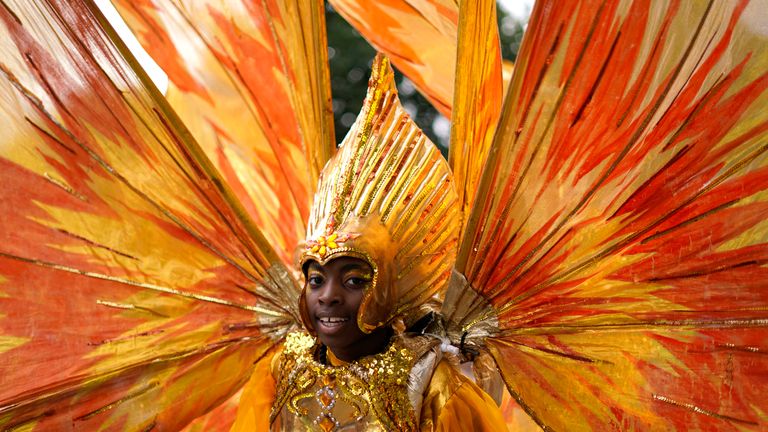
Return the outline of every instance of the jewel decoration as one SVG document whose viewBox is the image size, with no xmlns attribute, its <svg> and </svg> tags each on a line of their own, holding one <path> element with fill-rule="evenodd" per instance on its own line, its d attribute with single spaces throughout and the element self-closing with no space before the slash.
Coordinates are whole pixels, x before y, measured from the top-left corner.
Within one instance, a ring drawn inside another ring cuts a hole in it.
<svg viewBox="0 0 768 432">
<path fill-rule="evenodd" d="M 328 432 L 334 430 L 340 426 L 340 424 L 331 413 L 336 404 L 335 377 L 326 374 L 323 378 L 323 382 L 324 386 L 319 389 L 315 395 L 320 408 L 321 412 L 316 419 L 315 422 L 323 431 Z"/>
<path fill-rule="evenodd" d="M 324 386 L 316 392 L 316 398 L 320 405 L 323 411 L 330 411 L 335 405 L 335 400 L 336 394 L 334 388 L 335 377 L 326 374 L 323 378 L 323 382 Z"/>
<path fill-rule="evenodd" d="M 334 233 L 328 236 L 319 236 L 316 240 L 308 242 L 307 247 L 311 253 L 315 253 L 324 258 L 328 252 L 339 247 L 339 245 L 349 240 L 350 236 L 348 235 L 341 235 L 337 232 Z"/>
<path fill-rule="evenodd" d="M 324 414 L 326 415 L 319 416 L 317 421 L 316 419 L 316 424 L 325 432 L 330 432 L 334 430 L 339 427 L 339 423 L 329 414 Z"/>
</svg>

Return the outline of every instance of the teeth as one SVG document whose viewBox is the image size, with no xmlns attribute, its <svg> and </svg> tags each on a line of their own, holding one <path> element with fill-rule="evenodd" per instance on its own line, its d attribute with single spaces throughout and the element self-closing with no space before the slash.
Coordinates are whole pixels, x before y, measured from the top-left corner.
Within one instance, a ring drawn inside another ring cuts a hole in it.
<svg viewBox="0 0 768 432">
<path fill-rule="evenodd" d="M 348 321 L 348 318 L 334 317 L 323 317 L 318 319 L 324 324 L 339 323 L 340 323 Z"/>
<path fill-rule="evenodd" d="M 319 317 L 320 324 L 324 327 L 329 328 L 339 327 L 345 324 L 350 318 L 334 317 Z"/>
</svg>

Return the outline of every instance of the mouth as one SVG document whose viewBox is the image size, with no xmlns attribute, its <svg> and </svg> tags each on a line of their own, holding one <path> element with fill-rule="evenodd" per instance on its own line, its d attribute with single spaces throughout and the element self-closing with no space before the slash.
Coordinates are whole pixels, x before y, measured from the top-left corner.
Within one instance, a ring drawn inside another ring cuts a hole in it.
<svg viewBox="0 0 768 432">
<path fill-rule="evenodd" d="M 327 329 L 335 329 L 343 326 L 351 320 L 347 317 L 337 317 L 329 316 L 327 317 L 317 317 L 317 322 L 323 327 Z"/>
</svg>

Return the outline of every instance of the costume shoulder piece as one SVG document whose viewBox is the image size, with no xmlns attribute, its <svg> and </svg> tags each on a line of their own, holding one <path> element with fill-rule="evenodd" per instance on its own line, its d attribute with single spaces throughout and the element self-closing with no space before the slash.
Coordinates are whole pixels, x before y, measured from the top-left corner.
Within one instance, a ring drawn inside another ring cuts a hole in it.
<svg viewBox="0 0 768 432">
<path fill-rule="evenodd" d="M 352 430 L 392 430 L 409 431 L 418 429 L 418 412 L 421 406 L 414 406 L 413 388 L 420 397 L 423 389 L 418 383 L 423 382 L 421 375 L 431 375 L 436 361 L 430 354 L 438 344 L 438 340 L 427 337 L 395 337 L 384 352 L 349 363 L 338 366 L 327 365 L 317 359 L 324 349 L 309 334 L 296 332 L 289 335 L 278 364 L 277 395 L 270 419 L 273 427 L 282 430 L 294 430 L 301 429 L 323 431 Z M 428 358 L 429 367 L 421 367 L 423 358 Z M 415 370 L 419 376 L 411 376 Z"/>
</svg>

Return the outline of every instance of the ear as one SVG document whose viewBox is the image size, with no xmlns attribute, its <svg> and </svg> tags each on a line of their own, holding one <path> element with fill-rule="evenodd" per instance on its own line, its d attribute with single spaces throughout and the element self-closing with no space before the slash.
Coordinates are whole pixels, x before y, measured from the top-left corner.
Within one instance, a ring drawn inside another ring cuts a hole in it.
<svg viewBox="0 0 768 432">
<path fill-rule="evenodd" d="M 306 282 L 302 289 L 299 299 L 299 310 L 302 322 L 304 326 L 308 333 L 315 337 L 317 336 L 316 332 L 313 326 L 308 312 L 306 300 Z M 306 270 L 304 273 L 306 280 Z"/>
</svg>

